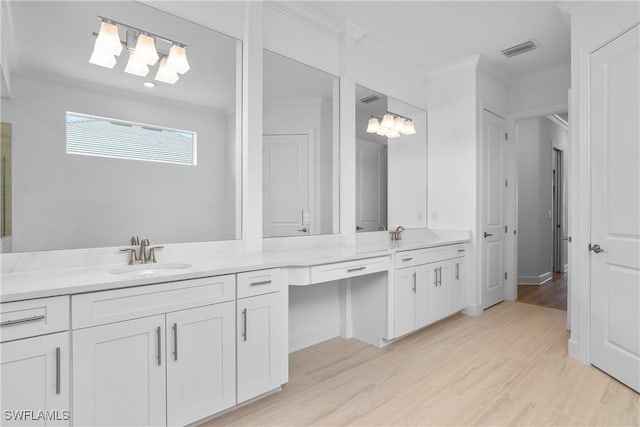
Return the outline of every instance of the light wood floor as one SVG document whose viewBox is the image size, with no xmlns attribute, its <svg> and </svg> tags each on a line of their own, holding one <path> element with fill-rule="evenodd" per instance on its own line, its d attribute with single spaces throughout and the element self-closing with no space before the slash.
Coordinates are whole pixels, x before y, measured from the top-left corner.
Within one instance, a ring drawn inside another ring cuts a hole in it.
<svg viewBox="0 0 640 427">
<path fill-rule="evenodd" d="M 555 308 L 567 311 L 567 273 L 553 273 L 552 280 L 540 286 L 534 285 L 518 285 L 518 301 L 526 303 Z"/>
<path fill-rule="evenodd" d="M 227 425 L 316 425 L 320 426 L 369 425 L 604 425 L 639 425 L 640 396 L 592 366 L 584 365 L 567 356 L 566 311 L 515 302 L 506 302 L 489 309 L 480 317 L 455 316 L 381 349 L 357 341 L 337 338 L 290 354 L 290 382 L 279 392 L 208 422 L 207 427 Z"/>
</svg>

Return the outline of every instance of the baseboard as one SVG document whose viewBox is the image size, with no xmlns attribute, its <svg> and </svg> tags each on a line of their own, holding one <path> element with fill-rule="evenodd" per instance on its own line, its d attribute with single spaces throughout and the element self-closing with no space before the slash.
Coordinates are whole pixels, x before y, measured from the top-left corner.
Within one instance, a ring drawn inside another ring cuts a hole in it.
<svg viewBox="0 0 640 427">
<path fill-rule="evenodd" d="M 569 271 L 569 267 L 568 264 L 565 264 L 563 270 L 564 273 L 566 273 Z"/>
<path fill-rule="evenodd" d="M 581 348 L 578 343 L 572 338 L 570 338 L 568 342 L 568 354 L 573 358 L 583 363 L 590 363 L 586 360 L 584 360 L 584 355 Z"/>
<path fill-rule="evenodd" d="M 552 280 L 552 272 L 547 272 L 538 276 L 518 276 L 518 285 L 541 285 L 551 280 Z"/>
<path fill-rule="evenodd" d="M 462 312 L 463 314 L 471 316 L 480 316 L 483 312 L 483 310 L 480 304 L 474 304 L 470 305 L 467 305 L 465 309 Z"/>
<path fill-rule="evenodd" d="M 314 328 L 304 332 L 303 334 L 295 335 L 289 337 L 289 353 L 291 353 L 316 344 L 323 342 L 341 335 L 340 325 L 329 325 Z"/>
</svg>

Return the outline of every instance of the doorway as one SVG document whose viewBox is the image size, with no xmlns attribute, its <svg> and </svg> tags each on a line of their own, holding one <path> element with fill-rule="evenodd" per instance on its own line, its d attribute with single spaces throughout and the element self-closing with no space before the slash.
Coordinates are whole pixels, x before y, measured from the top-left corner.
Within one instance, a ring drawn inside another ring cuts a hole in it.
<svg viewBox="0 0 640 427">
<path fill-rule="evenodd" d="M 563 152 L 554 146 L 552 161 L 553 168 L 552 173 L 552 195 L 553 241 L 553 273 L 564 273 L 565 267 L 563 246 L 564 238 L 563 209 Z"/>
</svg>

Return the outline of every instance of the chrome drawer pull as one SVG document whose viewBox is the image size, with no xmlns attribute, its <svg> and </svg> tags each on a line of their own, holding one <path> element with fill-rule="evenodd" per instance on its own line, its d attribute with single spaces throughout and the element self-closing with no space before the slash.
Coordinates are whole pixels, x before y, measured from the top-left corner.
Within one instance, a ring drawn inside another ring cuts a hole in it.
<svg viewBox="0 0 640 427">
<path fill-rule="evenodd" d="M 174 352 L 173 350 L 174 357 L 174 361 L 177 361 L 178 359 L 178 327 L 177 323 L 174 323 L 173 327 L 174 343 Z"/>
<path fill-rule="evenodd" d="M 410 258 L 403 258 L 402 260 L 403 262 L 407 262 L 413 260 L 413 257 L 408 257 Z"/>
<path fill-rule="evenodd" d="M 264 281 L 253 282 L 249 285 L 252 286 L 267 285 L 272 283 L 272 280 L 266 280 Z"/>
<path fill-rule="evenodd" d="M 0 327 L 8 326 L 25 323 L 32 322 L 45 319 L 47 315 L 37 315 L 35 316 L 19 319 L 10 320 L 4 321 L 0 323 Z"/>
<path fill-rule="evenodd" d="M 465 249 L 459 249 L 456 251 L 460 253 L 461 252 L 465 252 Z"/>
<path fill-rule="evenodd" d="M 159 325 L 156 329 L 157 343 L 157 364 L 160 365 L 162 364 L 162 359 L 161 354 L 162 350 L 161 333 L 161 328 Z"/>
<path fill-rule="evenodd" d="M 247 341 L 247 309 L 243 309 L 242 313 L 243 317 L 243 331 L 242 333 L 243 341 Z"/>
<path fill-rule="evenodd" d="M 346 271 L 349 273 L 357 271 L 360 271 L 366 269 L 366 266 L 362 266 L 360 267 L 350 268 Z"/>
<path fill-rule="evenodd" d="M 55 371 L 56 377 L 56 394 L 60 394 L 60 347 L 58 347 L 57 346 L 55 356 L 56 354 L 56 373 Z"/>
</svg>

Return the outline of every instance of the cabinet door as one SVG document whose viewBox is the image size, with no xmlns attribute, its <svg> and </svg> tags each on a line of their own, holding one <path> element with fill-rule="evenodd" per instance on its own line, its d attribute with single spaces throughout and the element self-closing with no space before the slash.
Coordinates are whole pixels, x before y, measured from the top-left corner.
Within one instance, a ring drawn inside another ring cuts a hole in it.
<svg viewBox="0 0 640 427">
<path fill-rule="evenodd" d="M 436 270 L 437 284 L 432 287 L 432 303 L 433 321 L 437 321 L 447 316 L 451 313 L 450 308 L 451 304 L 450 300 L 451 296 L 451 280 L 452 266 L 450 262 L 443 262 L 441 263 L 433 264 Z"/>
<path fill-rule="evenodd" d="M 73 423 L 78 426 L 93 425 L 130 425 L 142 426 L 166 424 L 166 404 L 165 315 L 158 315 L 149 317 L 73 331 Z"/>
<path fill-rule="evenodd" d="M 436 278 L 437 280 L 436 271 L 434 264 L 425 264 L 416 267 L 416 279 L 417 283 L 416 290 L 416 302 L 415 307 L 416 315 L 416 329 L 427 325 L 433 321 L 434 317 L 432 303 L 432 298 L 433 288 L 437 285 Z"/>
<path fill-rule="evenodd" d="M 237 336 L 237 388 L 238 404 L 281 386 L 286 373 L 281 371 L 286 364 L 282 363 L 283 359 L 287 357 L 286 348 L 283 344 L 286 339 L 282 313 L 283 308 L 281 292 L 269 294 L 237 300 L 237 323 L 238 327 Z"/>
<path fill-rule="evenodd" d="M 235 301 L 221 304 L 211 305 L 167 314 L 166 320 L 167 340 L 167 413 L 169 425 L 184 425 L 189 424 L 233 406 L 236 400 L 235 331 Z"/>
<path fill-rule="evenodd" d="M 399 337 L 414 330 L 416 326 L 416 268 L 404 268 L 395 271 L 394 325 L 394 333 L 395 337 Z"/>
<path fill-rule="evenodd" d="M 464 258 L 458 258 L 449 262 L 452 266 L 451 277 L 451 308 L 450 312 L 454 313 L 464 309 L 466 306 L 465 281 L 465 269 Z"/>
<path fill-rule="evenodd" d="M 0 375 L 2 379 L 1 392 L 2 426 L 15 425 L 69 425 L 69 346 L 68 331 L 54 334 L 8 342 L 0 345 L 1 358 Z M 40 415 L 53 419 L 45 421 Z M 33 411 L 33 413 L 24 413 L 24 411 Z"/>
</svg>

